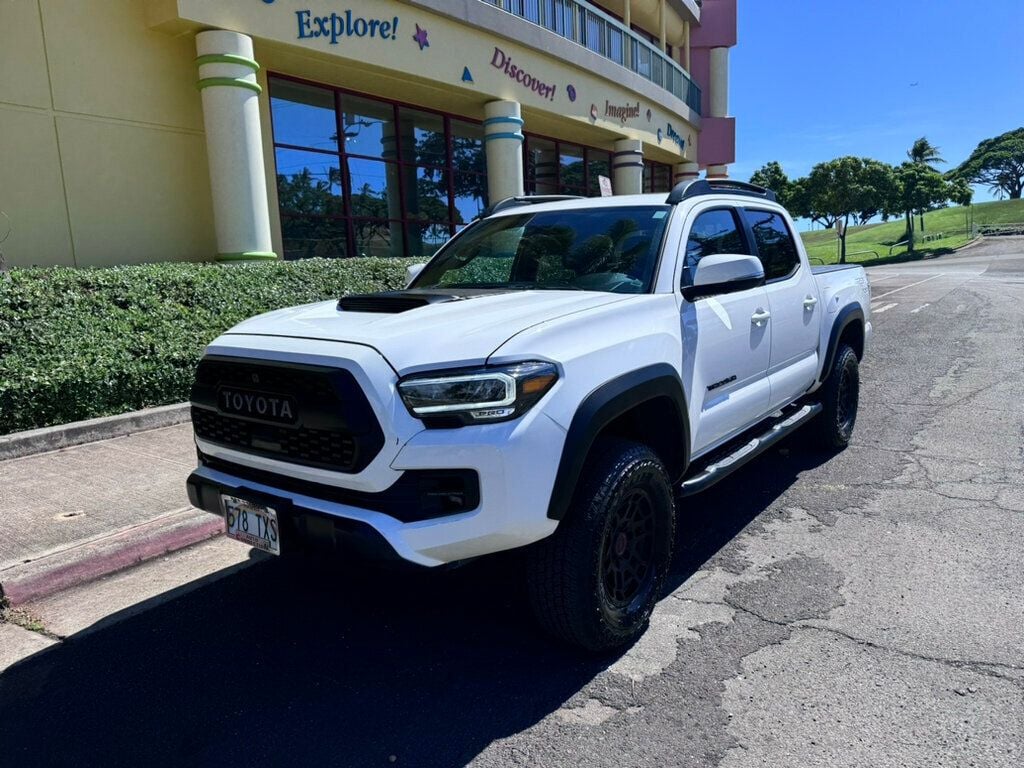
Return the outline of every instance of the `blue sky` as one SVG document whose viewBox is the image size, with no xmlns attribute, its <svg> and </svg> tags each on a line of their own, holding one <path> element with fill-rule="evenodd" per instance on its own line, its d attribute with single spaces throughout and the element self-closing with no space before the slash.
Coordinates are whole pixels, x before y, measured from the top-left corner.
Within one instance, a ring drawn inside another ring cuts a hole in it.
<svg viewBox="0 0 1024 768">
<path fill-rule="evenodd" d="M 737 117 L 737 160 L 729 175 L 746 180 L 754 170 L 770 160 L 779 160 L 790 177 L 805 175 L 815 163 L 848 154 L 871 157 L 891 163 L 902 162 L 913 140 L 923 135 L 940 148 L 949 168 L 964 160 L 980 141 L 1024 124 L 1024 0 L 780 0 L 739 0 L 739 41 L 730 58 L 730 113 Z M 987 191 L 978 187 L 974 201 L 993 199 Z"/>
</svg>

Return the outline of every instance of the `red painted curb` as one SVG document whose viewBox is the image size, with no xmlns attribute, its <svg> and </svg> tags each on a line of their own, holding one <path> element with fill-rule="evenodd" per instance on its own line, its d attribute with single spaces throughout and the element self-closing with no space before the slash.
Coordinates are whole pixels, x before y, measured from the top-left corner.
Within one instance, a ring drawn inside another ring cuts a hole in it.
<svg viewBox="0 0 1024 768">
<path fill-rule="evenodd" d="M 74 586 L 85 583 L 216 536 L 224 532 L 224 519 L 205 513 L 182 519 L 160 519 L 85 545 L 71 552 L 61 552 L 10 570 L 0 586 L 0 592 L 10 605 L 20 605 L 44 598 Z"/>
</svg>

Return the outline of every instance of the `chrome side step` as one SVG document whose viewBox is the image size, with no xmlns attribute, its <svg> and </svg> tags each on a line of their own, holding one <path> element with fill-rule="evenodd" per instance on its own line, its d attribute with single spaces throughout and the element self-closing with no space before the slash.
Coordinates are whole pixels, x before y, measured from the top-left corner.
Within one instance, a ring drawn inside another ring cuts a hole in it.
<svg viewBox="0 0 1024 768">
<path fill-rule="evenodd" d="M 805 405 L 773 425 L 764 432 L 748 441 L 726 456 L 714 462 L 682 483 L 677 493 L 681 496 L 688 496 L 705 490 L 773 446 L 819 413 L 823 408 L 818 402 Z"/>
</svg>

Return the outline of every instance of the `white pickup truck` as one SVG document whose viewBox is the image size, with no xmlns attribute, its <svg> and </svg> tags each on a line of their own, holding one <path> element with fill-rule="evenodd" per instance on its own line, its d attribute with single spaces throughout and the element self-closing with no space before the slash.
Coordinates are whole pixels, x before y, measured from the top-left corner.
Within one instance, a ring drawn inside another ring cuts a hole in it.
<svg viewBox="0 0 1024 768">
<path fill-rule="evenodd" d="M 870 336 L 868 281 L 860 266 L 811 267 L 789 216 L 768 190 L 741 183 L 700 181 L 679 185 L 669 194 L 594 198 L 526 197 L 499 202 L 440 249 L 428 264 L 411 268 L 408 288 L 281 310 L 246 321 L 214 340 L 198 365 L 191 410 L 200 464 L 186 482 L 193 505 L 226 517 L 229 535 L 277 555 L 325 545 L 347 556 L 367 553 L 434 567 L 525 546 L 530 599 L 541 624 L 558 638 L 596 652 L 629 643 L 642 633 L 664 583 L 672 558 L 676 508 L 801 426 L 826 450 L 842 449 L 852 437 L 858 402 L 858 365 Z"/>
</svg>

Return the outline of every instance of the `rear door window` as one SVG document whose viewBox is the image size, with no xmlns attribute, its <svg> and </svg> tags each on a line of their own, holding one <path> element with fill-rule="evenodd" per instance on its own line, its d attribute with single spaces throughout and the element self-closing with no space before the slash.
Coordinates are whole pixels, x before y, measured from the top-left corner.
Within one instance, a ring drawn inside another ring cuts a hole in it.
<svg viewBox="0 0 1024 768">
<path fill-rule="evenodd" d="M 784 279 L 795 273 L 799 266 L 799 257 L 794 239 L 783 217 L 775 212 L 745 208 L 743 214 L 751 232 L 758 256 L 764 269 L 766 282 Z"/>
</svg>

